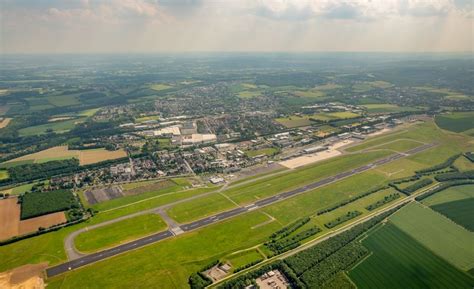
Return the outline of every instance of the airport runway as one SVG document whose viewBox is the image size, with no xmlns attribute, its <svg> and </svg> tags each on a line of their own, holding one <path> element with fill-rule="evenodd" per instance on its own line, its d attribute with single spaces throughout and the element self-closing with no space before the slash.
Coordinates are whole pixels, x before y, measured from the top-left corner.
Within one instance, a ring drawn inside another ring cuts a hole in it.
<svg viewBox="0 0 474 289">
<path fill-rule="evenodd" d="M 302 193 L 315 189 L 376 167 L 396 160 L 407 156 L 415 154 L 437 145 L 433 143 L 421 146 L 402 153 L 397 153 L 358 168 L 335 175 L 293 190 L 281 193 L 277 195 L 260 200 L 254 203 L 227 211 L 208 217 L 187 224 L 179 225 L 179 233 L 190 231 L 251 211 L 289 198 Z M 177 234 L 175 230 L 168 230 L 156 234 L 133 241 L 116 247 L 91 254 L 46 269 L 46 273 L 49 278 L 63 273 L 119 254 L 145 246 L 155 242 L 169 238 Z"/>
</svg>

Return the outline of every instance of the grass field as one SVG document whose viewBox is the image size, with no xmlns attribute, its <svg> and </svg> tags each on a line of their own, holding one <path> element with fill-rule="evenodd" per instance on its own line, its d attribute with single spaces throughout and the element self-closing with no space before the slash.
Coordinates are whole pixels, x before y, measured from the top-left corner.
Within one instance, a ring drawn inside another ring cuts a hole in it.
<svg viewBox="0 0 474 289">
<path fill-rule="evenodd" d="M 150 88 L 156 91 L 160 91 L 172 88 L 173 86 L 167 84 L 161 83 L 156 83 L 158 84 L 154 84 L 150 85 Z"/>
<path fill-rule="evenodd" d="M 424 207 L 418 203 L 411 203 L 392 216 L 391 220 L 396 226 L 436 254 L 440 256 L 462 270 L 469 270 L 474 267 L 474 248 L 472 244 L 474 241 L 474 234 L 464 229 L 442 215 L 432 210 L 428 207 Z"/>
<path fill-rule="evenodd" d="M 294 116 L 290 116 L 292 117 L 280 118 L 275 119 L 275 121 L 288 128 L 300 127 L 303 126 L 308 126 L 312 124 L 312 120 L 311 122 L 307 117 Z"/>
<path fill-rule="evenodd" d="M 265 155 L 270 156 L 278 152 L 278 149 L 274 148 L 263 148 L 265 149 L 251 150 L 246 150 L 245 153 L 248 157 L 254 157 L 260 155 Z"/>
<path fill-rule="evenodd" d="M 76 118 L 78 119 L 73 119 L 69 120 L 54 122 L 40 125 L 23 128 L 18 131 L 20 136 L 29 136 L 43 134 L 50 130 L 54 131 L 56 133 L 63 133 L 68 131 L 74 128 L 77 123 L 85 122 L 85 118 Z"/>
<path fill-rule="evenodd" d="M 244 91 L 239 91 L 237 95 L 241 98 L 251 98 L 260 96 L 262 93 L 262 91 L 260 90 L 246 90 Z"/>
<path fill-rule="evenodd" d="M 326 96 L 324 95 L 326 94 L 322 91 L 318 90 L 308 90 L 304 91 L 297 91 L 293 92 L 294 95 L 302 97 L 311 98 L 318 98 Z"/>
<path fill-rule="evenodd" d="M 168 227 L 158 214 L 145 214 L 102 227 L 87 231 L 78 235 L 75 240 L 75 245 L 78 250 L 82 252 L 91 252 L 110 247 L 154 233 L 161 231 Z"/>
<path fill-rule="evenodd" d="M 401 107 L 397 105 L 384 103 L 386 104 L 369 104 L 363 105 L 367 110 L 368 113 L 393 113 L 407 111 L 412 111 L 417 110 L 416 108 L 408 107 Z"/>
<path fill-rule="evenodd" d="M 304 185 L 335 174 L 342 168 L 348 170 L 390 154 L 392 152 L 380 151 L 361 154 L 357 154 L 337 157 L 308 166 L 293 170 L 285 174 L 264 178 L 254 182 L 226 190 L 224 193 L 237 203 L 242 204 L 248 203 L 266 197 L 273 195 L 279 192 Z"/>
<path fill-rule="evenodd" d="M 474 128 L 474 112 L 458 112 L 456 113 L 447 114 L 441 115 L 437 115 L 435 119 L 438 126 L 443 129 L 455 132 L 463 132 Z"/>
<path fill-rule="evenodd" d="M 223 258 L 224 261 L 229 262 L 232 266 L 234 270 L 245 265 L 258 261 L 263 260 L 264 258 L 260 252 L 256 249 L 252 249 L 252 250 L 245 251 L 234 254 L 229 255 Z"/>
<path fill-rule="evenodd" d="M 236 207 L 236 205 L 228 199 L 222 195 L 217 193 L 211 195 L 179 204 L 172 207 L 168 212 L 169 216 L 175 220 L 180 223 L 185 223 L 199 218 L 204 217 L 211 215 L 216 212 L 221 211 L 227 210 Z"/>
<path fill-rule="evenodd" d="M 48 288 L 54 288 L 135 288 L 138 283 L 140 288 L 161 288 L 165 289 L 182 288 L 190 288 L 187 283 L 189 275 L 214 260 L 219 259 L 237 250 L 250 247 L 265 240 L 269 234 L 282 226 L 274 222 L 261 227 L 257 231 L 250 228 L 266 221 L 268 217 L 258 212 L 253 212 L 215 225 L 210 226 L 195 232 L 190 232 L 169 240 L 164 241 L 105 260 L 48 280 Z M 104 272 L 107 272 L 107 278 L 104 278 Z"/>
<path fill-rule="evenodd" d="M 9 178 L 9 175 L 7 170 L 0 170 L 0 180 L 7 179 Z"/>
<path fill-rule="evenodd" d="M 392 150 L 396 152 L 404 152 L 409 150 L 420 146 L 424 144 L 413 140 L 406 139 L 408 140 L 402 139 L 401 139 L 393 141 L 383 144 L 374 146 L 370 148 L 369 149 L 369 150 L 376 149 L 381 149 Z"/>
<path fill-rule="evenodd" d="M 279 123 L 286 127 L 291 128 L 303 126 L 310 126 L 313 122 L 311 119 L 322 121 L 327 121 L 341 119 L 347 119 L 359 117 L 361 115 L 351 112 L 346 111 L 344 112 L 318 113 L 311 115 L 304 115 L 300 116 L 294 115 L 287 117 L 274 119 Z"/>
<path fill-rule="evenodd" d="M 472 232 L 474 232 L 474 220 L 473 216 L 474 208 L 474 198 L 465 199 L 449 202 L 444 203 L 431 206 L 432 209 L 442 214 L 448 218 Z"/>
<path fill-rule="evenodd" d="M 473 278 L 454 267 L 441 258 L 435 255 L 415 240 L 395 226 L 389 223 L 372 231 L 367 238 L 362 241 L 362 244 L 372 252 L 366 259 L 350 270 L 349 276 L 356 284 L 359 289 L 372 288 L 370 289 L 380 288 L 403 289 L 408 288 L 412 289 L 437 288 L 471 288 L 474 284 Z"/>
<path fill-rule="evenodd" d="M 12 119 L 13 118 L 3 118 L 0 122 L 0 129 L 4 128 L 8 126 Z"/>
<path fill-rule="evenodd" d="M 474 185 L 465 185 L 463 186 L 457 186 L 448 188 L 433 195 L 423 200 L 422 203 L 427 206 L 432 206 L 449 202 L 468 199 L 470 198 L 474 198 Z"/>
<path fill-rule="evenodd" d="M 52 96 L 48 96 L 47 98 L 48 102 L 57 107 L 59 107 L 77 105 L 81 104 L 77 97 L 77 95 L 56 95 Z"/>
</svg>

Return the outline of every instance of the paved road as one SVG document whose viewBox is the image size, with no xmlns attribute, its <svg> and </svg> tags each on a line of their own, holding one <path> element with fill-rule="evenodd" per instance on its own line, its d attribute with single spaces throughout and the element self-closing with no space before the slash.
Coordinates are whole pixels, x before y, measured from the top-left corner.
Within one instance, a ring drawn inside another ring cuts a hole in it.
<svg viewBox="0 0 474 289">
<path fill-rule="evenodd" d="M 254 210 L 294 196 L 326 185 L 390 162 L 411 155 L 415 154 L 435 146 L 437 144 L 426 144 L 402 153 L 398 153 L 376 161 L 370 164 L 323 179 L 305 186 L 264 199 L 258 201 L 252 204 L 230 210 L 186 224 L 180 226 L 180 231 L 185 232 L 197 229 L 220 221 L 226 219 Z M 46 270 L 47 276 L 50 277 L 108 258 L 161 240 L 169 238 L 176 235 L 176 230 L 169 230 L 146 237 L 109 249 L 88 255 L 83 256 L 77 259 L 58 265 L 51 267 Z"/>
</svg>

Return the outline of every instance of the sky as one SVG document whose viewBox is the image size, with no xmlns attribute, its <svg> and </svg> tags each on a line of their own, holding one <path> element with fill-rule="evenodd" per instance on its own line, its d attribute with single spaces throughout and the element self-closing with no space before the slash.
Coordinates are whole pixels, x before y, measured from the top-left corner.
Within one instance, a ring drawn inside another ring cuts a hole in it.
<svg viewBox="0 0 474 289">
<path fill-rule="evenodd" d="M 221 51 L 280 51 L 299 52 L 342 51 L 416 52 L 473 52 L 474 34 L 474 19 L 473 0 L 0 0 L 0 53 L 135 53 Z"/>
</svg>

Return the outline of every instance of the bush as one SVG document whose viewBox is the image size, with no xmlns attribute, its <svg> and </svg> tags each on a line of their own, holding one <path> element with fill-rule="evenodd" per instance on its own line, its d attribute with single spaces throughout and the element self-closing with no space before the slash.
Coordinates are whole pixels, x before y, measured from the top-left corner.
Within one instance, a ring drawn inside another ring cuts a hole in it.
<svg viewBox="0 0 474 289">
<path fill-rule="evenodd" d="M 474 162 L 474 152 L 466 152 L 464 155 L 466 158 L 472 162 Z"/>
<path fill-rule="evenodd" d="M 315 226 L 314 226 L 309 229 L 301 232 L 293 236 L 287 238 L 283 238 L 276 240 L 273 239 L 265 244 L 266 247 L 272 251 L 278 254 L 285 252 L 289 250 L 297 247 L 300 245 L 300 241 L 305 239 L 318 233 L 321 232 L 321 229 Z"/>
<path fill-rule="evenodd" d="M 461 172 L 457 172 L 449 173 L 442 174 L 435 176 L 435 179 L 440 182 L 450 181 L 454 180 L 467 179 L 474 179 L 474 170 L 470 170 L 472 171 Z"/>
<path fill-rule="evenodd" d="M 420 201 L 436 193 L 444 190 L 450 187 L 457 186 L 465 185 L 470 184 L 474 184 L 474 181 L 472 180 L 456 180 L 458 181 L 447 182 L 443 183 L 436 187 L 428 191 L 421 195 L 416 197 L 415 200 Z"/>
<path fill-rule="evenodd" d="M 429 168 L 424 169 L 417 171 L 416 170 L 416 174 L 423 175 L 432 173 L 436 171 L 450 167 L 451 167 L 456 160 L 461 154 L 456 154 L 447 159 L 446 161 L 440 164 L 433 166 Z"/>
<path fill-rule="evenodd" d="M 310 221 L 310 218 L 308 217 L 304 218 L 303 218 L 296 221 L 287 226 L 286 226 L 279 230 L 273 233 L 270 237 L 272 239 L 276 239 L 283 238 L 289 235 L 296 230 L 304 225 Z"/>
<path fill-rule="evenodd" d="M 349 199 L 345 200 L 327 208 L 320 210 L 317 213 L 317 215 L 322 215 L 322 214 L 330 212 L 339 208 L 355 201 L 362 198 L 372 194 L 388 188 L 387 186 L 383 186 L 369 191 L 362 194 Z"/>
<path fill-rule="evenodd" d="M 423 179 L 409 186 L 404 189 L 401 189 L 397 188 L 399 191 L 407 195 L 410 195 L 414 192 L 433 183 L 433 180 L 429 179 Z"/>
<path fill-rule="evenodd" d="M 367 210 L 371 211 L 384 205 L 400 197 L 400 194 L 398 193 L 394 193 L 396 194 L 391 194 L 387 196 L 386 195 L 383 199 L 371 204 L 366 207 Z"/>
</svg>

